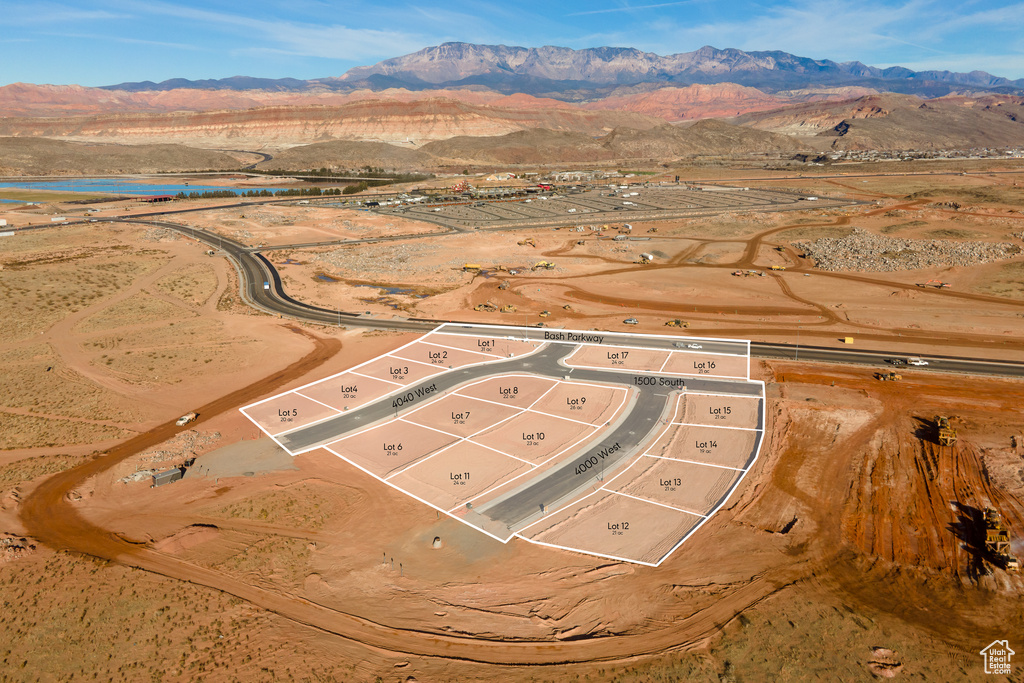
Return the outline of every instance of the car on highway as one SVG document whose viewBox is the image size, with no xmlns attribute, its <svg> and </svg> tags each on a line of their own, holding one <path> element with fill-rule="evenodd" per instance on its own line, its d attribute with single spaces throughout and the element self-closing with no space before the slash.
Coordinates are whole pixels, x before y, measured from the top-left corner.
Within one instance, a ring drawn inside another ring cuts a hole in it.
<svg viewBox="0 0 1024 683">
<path fill-rule="evenodd" d="M 917 366 L 925 366 L 929 364 L 929 362 L 918 357 L 911 357 L 907 359 L 907 364 Z"/>
<path fill-rule="evenodd" d="M 901 366 L 906 364 L 906 363 L 903 359 L 895 358 L 891 358 L 893 359 L 888 359 L 888 361 L 891 365 L 896 366 Z"/>
<path fill-rule="evenodd" d="M 688 345 L 687 343 L 687 348 L 692 349 L 701 349 L 702 345 L 695 343 L 689 343 Z"/>
<path fill-rule="evenodd" d="M 638 320 L 635 318 L 628 318 L 623 321 L 624 324 L 634 325 L 638 324 Z"/>
</svg>

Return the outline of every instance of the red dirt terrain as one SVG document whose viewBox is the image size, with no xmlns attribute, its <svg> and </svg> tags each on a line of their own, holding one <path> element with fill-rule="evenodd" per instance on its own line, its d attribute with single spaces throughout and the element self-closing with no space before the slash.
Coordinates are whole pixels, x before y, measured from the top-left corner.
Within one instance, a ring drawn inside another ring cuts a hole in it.
<svg viewBox="0 0 1024 683">
<path fill-rule="evenodd" d="M 661 568 L 643 568 L 513 543 L 504 547 L 460 530 L 331 457 L 314 454 L 296 459 L 299 471 L 223 480 L 185 480 L 175 491 L 143 496 L 106 488 L 104 470 L 175 433 L 172 424 L 158 427 L 81 466 L 45 480 L 22 502 L 20 515 L 28 534 L 52 548 L 79 552 L 226 592 L 299 625 L 366 647 L 365 655 L 383 672 L 403 661 L 402 676 L 452 676 L 465 680 L 484 680 L 487 669 L 476 665 L 571 664 L 580 672 L 606 661 L 610 667 L 665 662 L 665 653 L 704 647 L 742 613 L 756 620 L 763 600 L 784 600 L 788 610 L 812 597 L 848 606 L 856 614 L 954 653 L 971 651 L 1022 623 L 1021 579 L 987 567 L 977 545 L 977 510 L 997 506 L 1012 529 L 1024 528 L 1021 492 L 994 487 L 984 463 L 994 432 L 1014 431 L 1024 387 L 1020 381 L 955 378 L 909 373 L 904 382 L 879 383 L 866 371 L 779 363 L 761 367 L 772 393 L 765 450 L 738 495 Z M 196 504 L 214 498 L 227 504 L 299 482 L 343 485 L 348 502 L 321 530 L 212 518 Z M 316 546 L 316 555 L 297 586 L 279 585 L 197 560 L 245 528 L 264 537 L 292 536 Z M 315 351 L 279 374 L 199 408 L 204 421 L 236 420 L 233 407 L 307 373 L 337 350 L 337 345 L 317 339 Z M 935 413 L 956 414 L 962 437 L 954 448 L 931 443 L 931 418 Z M 901 665 L 908 671 L 953 673 L 952 664 L 902 654 Z M 399 577 L 388 565 L 388 554 L 403 564 Z M 445 548 L 432 547 L 428 538 L 444 538 Z M 964 392 L 984 398 L 965 405 Z M 357 597 L 366 590 L 377 597 L 370 602 Z M 207 548 L 203 555 L 188 555 L 189 548 Z M 835 654 L 841 669 L 849 652 Z M 197 523 L 215 530 L 197 534 Z"/>
</svg>

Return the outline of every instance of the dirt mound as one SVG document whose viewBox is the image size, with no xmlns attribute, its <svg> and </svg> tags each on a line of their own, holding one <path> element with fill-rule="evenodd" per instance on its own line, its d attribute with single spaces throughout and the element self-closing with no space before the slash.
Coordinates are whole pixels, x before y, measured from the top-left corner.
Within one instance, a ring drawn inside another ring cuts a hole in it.
<svg viewBox="0 0 1024 683">
<path fill-rule="evenodd" d="M 618 158 L 642 158 L 661 159 L 691 156 L 713 156 L 776 151 L 796 151 L 803 148 L 801 144 L 790 137 L 765 131 L 757 131 L 708 119 L 685 127 L 670 125 L 664 125 L 645 130 L 617 129 L 602 139 L 602 145 Z"/>
<path fill-rule="evenodd" d="M 574 132 L 561 132 L 544 129 L 533 129 L 492 137 L 475 137 L 461 136 L 447 140 L 429 143 L 421 150 L 441 159 L 462 162 L 513 164 L 534 164 L 550 162 L 586 162 L 612 159 L 615 154 L 586 134 Z"/>
<path fill-rule="evenodd" d="M 217 539 L 220 533 L 216 526 L 208 525 L 191 525 L 177 532 L 152 544 L 155 550 L 171 554 L 175 554 L 209 541 Z"/>
<path fill-rule="evenodd" d="M 135 145 L 131 146 L 108 144 L 87 144 L 40 138 L 0 137 L 0 165 L 2 172 L 12 174 L 96 174 L 119 173 L 152 173 L 164 171 L 184 171 L 238 168 L 239 162 L 231 156 L 217 151 L 197 149 L 178 144 Z"/>
<path fill-rule="evenodd" d="M 430 162 L 431 157 L 423 152 L 386 143 L 357 141 L 330 141 L 290 148 L 275 155 L 273 159 L 259 164 L 257 168 L 292 170 L 300 170 L 314 168 L 327 168 L 333 170 L 357 169 L 366 166 L 381 167 L 390 170 L 405 170 L 421 168 Z"/>
</svg>

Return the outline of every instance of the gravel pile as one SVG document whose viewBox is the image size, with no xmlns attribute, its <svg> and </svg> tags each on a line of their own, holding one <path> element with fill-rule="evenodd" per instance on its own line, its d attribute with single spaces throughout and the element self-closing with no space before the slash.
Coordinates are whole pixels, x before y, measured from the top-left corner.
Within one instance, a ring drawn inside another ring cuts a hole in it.
<svg viewBox="0 0 1024 683">
<path fill-rule="evenodd" d="M 1009 243 L 998 243 L 943 240 L 914 240 L 875 235 L 857 227 L 849 236 L 842 238 L 821 238 L 814 241 L 801 241 L 792 243 L 815 261 L 817 268 L 828 271 L 898 271 L 919 269 L 940 266 L 969 266 L 1009 258 L 1022 252 L 1020 247 Z"/>
<path fill-rule="evenodd" d="M 464 281 L 466 276 L 453 268 L 461 268 L 466 259 L 457 257 L 441 262 L 431 261 L 439 254 L 435 246 L 408 244 L 377 244 L 369 249 L 342 248 L 314 255 L 311 260 L 322 263 L 333 274 L 371 280 L 391 281 L 401 279 L 428 279 L 433 282 L 455 283 Z"/>
</svg>

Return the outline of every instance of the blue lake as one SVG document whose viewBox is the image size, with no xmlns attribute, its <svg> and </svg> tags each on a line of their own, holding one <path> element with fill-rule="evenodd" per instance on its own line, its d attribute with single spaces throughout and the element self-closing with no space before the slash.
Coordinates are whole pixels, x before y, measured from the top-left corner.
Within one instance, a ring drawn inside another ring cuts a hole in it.
<svg viewBox="0 0 1024 683">
<path fill-rule="evenodd" d="M 194 184 L 153 184 L 134 182 L 116 179 L 76 178 L 63 180 L 45 181 L 10 181 L 0 182 L 0 189 L 43 190 L 70 192 L 115 194 L 126 195 L 174 195 L 181 192 L 230 191 L 240 195 L 251 190 L 263 190 L 276 191 L 288 188 L 265 186 L 249 188 L 240 188 Z"/>
</svg>

